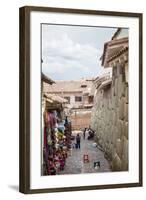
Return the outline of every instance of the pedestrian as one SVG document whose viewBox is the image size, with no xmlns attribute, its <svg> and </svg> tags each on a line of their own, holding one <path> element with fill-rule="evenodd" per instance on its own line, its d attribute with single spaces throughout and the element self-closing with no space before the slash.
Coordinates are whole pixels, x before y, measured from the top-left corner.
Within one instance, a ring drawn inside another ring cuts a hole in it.
<svg viewBox="0 0 146 200">
<path fill-rule="evenodd" d="M 95 138 L 94 137 L 94 132 L 91 128 L 87 131 L 89 132 L 88 140 Z"/>
<path fill-rule="evenodd" d="M 80 141 L 81 139 L 79 134 L 77 134 L 76 139 L 76 148 L 79 148 L 80 150 Z"/>
<path fill-rule="evenodd" d="M 87 135 L 89 135 L 89 131 L 87 127 L 86 130 L 85 135 L 89 136 Z"/>
<path fill-rule="evenodd" d="M 68 117 L 66 115 L 65 120 L 65 125 L 68 125 Z"/>
<path fill-rule="evenodd" d="M 88 128 L 85 128 L 83 132 L 83 137 L 85 140 L 86 134 L 86 129 Z"/>
</svg>

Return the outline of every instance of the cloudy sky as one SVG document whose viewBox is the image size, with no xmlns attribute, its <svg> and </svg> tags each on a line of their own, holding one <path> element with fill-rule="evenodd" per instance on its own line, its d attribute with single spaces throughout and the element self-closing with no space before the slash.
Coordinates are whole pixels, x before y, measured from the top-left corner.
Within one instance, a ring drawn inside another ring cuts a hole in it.
<svg viewBox="0 0 146 200">
<path fill-rule="evenodd" d="M 103 50 L 104 43 L 110 40 L 112 36 L 117 29 L 115 28 L 88 27 L 74 26 L 53 25 L 43 24 L 42 27 L 42 59 L 43 61 L 42 66 L 42 70 L 44 74 L 45 74 L 54 80 L 74 80 L 86 77 L 95 77 L 105 72 L 101 65 L 101 61 L 99 60 L 102 54 Z"/>
</svg>

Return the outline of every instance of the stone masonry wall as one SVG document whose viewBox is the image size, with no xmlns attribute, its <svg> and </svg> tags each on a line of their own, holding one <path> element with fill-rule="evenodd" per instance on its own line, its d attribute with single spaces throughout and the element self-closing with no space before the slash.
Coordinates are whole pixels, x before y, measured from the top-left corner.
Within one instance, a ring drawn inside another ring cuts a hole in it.
<svg viewBox="0 0 146 200">
<path fill-rule="evenodd" d="M 112 84 L 104 89 L 98 90 L 95 97 L 95 101 L 92 112 L 91 120 L 91 124 L 92 128 L 96 131 L 96 138 L 98 145 L 102 148 L 105 153 L 105 156 L 109 159 L 111 163 L 111 167 L 113 171 L 128 171 L 128 84 L 125 79 L 125 65 L 119 65 L 113 68 L 113 73 Z"/>
</svg>

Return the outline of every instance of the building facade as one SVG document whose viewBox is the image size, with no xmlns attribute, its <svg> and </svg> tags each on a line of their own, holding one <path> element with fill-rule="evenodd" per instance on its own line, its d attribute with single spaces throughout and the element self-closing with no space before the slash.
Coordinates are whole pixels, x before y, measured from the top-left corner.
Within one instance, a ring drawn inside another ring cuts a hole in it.
<svg viewBox="0 0 146 200">
<path fill-rule="evenodd" d="M 81 80 L 63 81 L 55 81 L 55 84 L 51 85 L 45 84 L 44 89 L 45 93 L 58 95 L 59 96 L 63 98 L 67 99 L 68 103 L 68 107 L 71 108 L 82 108 L 90 106 L 90 104 L 93 105 L 93 96 L 90 95 L 91 87 L 92 89 L 92 84 L 94 79 L 81 79 Z"/>
<path fill-rule="evenodd" d="M 93 78 L 89 78 L 87 79 L 76 80 L 68 81 L 55 81 L 55 84 L 51 85 L 45 84 L 44 90 L 46 94 L 52 95 L 53 94 L 61 97 L 62 98 L 67 100 L 66 107 L 64 110 L 65 111 L 65 115 L 70 117 L 70 119 L 72 122 L 72 129 L 75 130 L 79 130 L 84 129 L 84 128 L 89 126 L 90 125 L 91 117 L 91 109 L 93 105 L 93 99 L 94 95 L 92 92 L 92 87 L 94 79 Z"/>
</svg>

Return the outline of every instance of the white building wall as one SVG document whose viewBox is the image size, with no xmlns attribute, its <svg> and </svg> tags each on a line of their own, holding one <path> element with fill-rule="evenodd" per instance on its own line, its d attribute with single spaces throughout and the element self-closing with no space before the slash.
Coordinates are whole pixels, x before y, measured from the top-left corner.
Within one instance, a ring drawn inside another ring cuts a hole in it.
<svg viewBox="0 0 146 200">
<path fill-rule="evenodd" d="M 72 95 L 70 97 L 70 104 L 73 105 L 75 104 L 75 97 L 76 96 Z"/>
</svg>

